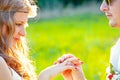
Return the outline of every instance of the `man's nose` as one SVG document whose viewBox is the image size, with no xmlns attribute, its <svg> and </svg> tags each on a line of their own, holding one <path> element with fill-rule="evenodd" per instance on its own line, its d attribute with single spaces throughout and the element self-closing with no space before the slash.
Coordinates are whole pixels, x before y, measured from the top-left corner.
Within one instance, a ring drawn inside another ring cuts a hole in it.
<svg viewBox="0 0 120 80">
<path fill-rule="evenodd" d="M 100 7 L 100 10 L 103 12 L 107 12 L 109 9 L 109 5 L 105 4 L 107 3 L 103 1 L 103 2 Z"/>
</svg>

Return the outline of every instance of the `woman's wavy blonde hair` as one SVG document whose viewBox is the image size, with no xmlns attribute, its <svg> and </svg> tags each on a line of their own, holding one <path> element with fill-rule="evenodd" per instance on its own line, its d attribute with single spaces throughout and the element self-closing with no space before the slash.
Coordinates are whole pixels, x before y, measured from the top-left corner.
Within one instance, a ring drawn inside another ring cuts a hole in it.
<svg viewBox="0 0 120 80">
<path fill-rule="evenodd" d="M 36 7 L 34 2 L 30 0 L 0 0 L 0 56 L 4 58 L 8 66 L 12 68 L 21 76 L 23 80 L 36 80 L 36 77 L 34 69 L 32 65 L 31 64 L 30 60 L 28 58 L 28 47 L 26 45 L 26 41 L 24 36 L 20 41 L 17 42 L 16 50 L 13 49 L 9 47 L 10 40 L 12 39 L 15 29 L 14 22 L 14 15 L 15 13 L 20 11 L 21 12 L 26 12 L 26 10 L 29 14 L 29 17 L 34 17 L 36 14 Z M 5 37 L 4 38 L 2 32 L 4 24 L 6 27 L 6 32 L 7 36 Z"/>
</svg>

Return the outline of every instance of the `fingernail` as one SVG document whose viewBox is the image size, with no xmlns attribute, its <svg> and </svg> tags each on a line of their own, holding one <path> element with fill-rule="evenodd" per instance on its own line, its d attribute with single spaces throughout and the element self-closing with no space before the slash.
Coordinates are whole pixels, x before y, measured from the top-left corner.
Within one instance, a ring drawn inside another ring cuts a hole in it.
<svg viewBox="0 0 120 80">
<path fill-rule="evenodd" d="M 58 63 L 56 62 L 54 62 L 54 65 Z"/>
<path fill-rule="evenodd" d="M 85 63 L 81 61 L 80 64 L 81 64 Z"/>
<path fill-rule="evenodd" d="M 77 70 L 77 67 L 74 68 Z"/>
<path fill-rule="evenodd" d="M 79 58 L 76 60 L 81 60 Z"/>
</svg>

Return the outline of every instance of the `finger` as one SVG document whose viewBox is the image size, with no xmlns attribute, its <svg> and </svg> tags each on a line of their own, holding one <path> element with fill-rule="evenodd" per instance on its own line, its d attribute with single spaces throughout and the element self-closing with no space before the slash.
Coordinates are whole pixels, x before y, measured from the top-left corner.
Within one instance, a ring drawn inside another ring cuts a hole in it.
<svg viewBox="0 0 120 80">
<path fill-rule="evenodd" d="M 68 65 L 71 64 L 69 63 L 74 64 L 74 66 L 79 66 L 83 64 L 83 62 L 75 58 L 70 58 L 63 62 L 64 64 Z"/>
<path fill-rule="evenodd" d="M 67 61 L 65 65 L 75 66 L 74 65 L 72 62 L 68 61 L 68 63 Z"/>
<path fill-rule="evenodd" d="M 62 63 L 61 59 L 62 61 L 61 57 L 59 58 L 58 59 L 58 60 L 53 63 L 56 64 Z"/>
<path fill-rule="evenodd" d="M 66 57 L 69 58 L 76 57 L 74 55 L 70 54 L 65 54 Z"/>
<path fill-rule="evenodd" d="M 79 71 L 80 70 L 82 69 L 82 66 L 78 66 L 74 68 Z"/>
<path fill-rule="evenodd" d="M 70 54 L 64 54 L 63 56 L 58 59 L 58 60 L 53 63 L 55 64 L 59 64 L 70 58 L 76 58 L 77 59 L 74 55 Z M 82 63 L 83 62 L 79 63 L 82 64 Z M 79 58 L 78 60 L 80 60 Z"/>
<path fill-rule="evenodd" d="M 65 61 L 67 57 L 64 55 L 62 57 L 58 58 L 58 60 L 53 63 L 55 64 L 59 64 Z"/>
<path fill-rule="evenodd" d="M 63 71 L 70 70 L 75 70 L 75 67 L 71 65 L 67 65 L 63 67 L 62 66 L 60 70 L 63 72 Z"/>
<path fill-rule="evenodd" d="M 78 60 L 73 60 L 72 63 L 74 63 L 75 66 L 79 66 L 83 64 L 83 62 L 77 59 Z"/>
<path fill-rule="evenodd" d="M 56 68 L 53 69 L 55 69 L 57 73 L 62 73 L 62 72 L 67 70 L 71 70 L 75 69 L 75 67 L 71 65 L 59 64 L 55 66 L 59 66 Z"/>
<path fill-rule="evenodd" d="M 56 60 L 54 63 L 54 65 L 58 63 Z"/>
<path fill-rule="evenodd" d="M 60 57 L 57 61 L 58 63 L 62 63 L 63 61 L 62 57 Z"/>
<path fill-rule="evenodd" d="M 65 64 L 72 63 L 75 64 L 73 63 L 78 63 L 77 59 L 75 58 L 70 58 L 68 59 L 63 62 Z"/>
<path fill-rule="evenodd" d="M 61 62 L 64 62 L 67 58 L 66 54 L 65 56 L 64 54 L 60 59 Z"/>
<path fill-rule="evenodd" d="M 65 54 L 60 58 L 58 59 L 58 63 L 62 63 L 63 62 L 67 59 L 72 58 L 77 58 L 71 54 Z"/>
<path fill-rule="evenodd" d="M 68 56 L 64 55 L 58 59 L 58 63 L 60 63 L 64 62 L 67 58 L 67 57 Z"/>
<path fill-rule="evenodd" d="M 74 58 L 70 58 L 66 60 L 66 62 L 69 61 L 70 62 L 70 60 L 73 64 L 74 62 L 74 66 L 79 66 L 83 64 L 82 60 L 81 62 L 80 59 Z M 55 64 L 60 64 L 62 62 L 57 63 L 59 62 L 55 62 Z M 70 63 L 66 63 L 68 66 Z"/>
</svg>

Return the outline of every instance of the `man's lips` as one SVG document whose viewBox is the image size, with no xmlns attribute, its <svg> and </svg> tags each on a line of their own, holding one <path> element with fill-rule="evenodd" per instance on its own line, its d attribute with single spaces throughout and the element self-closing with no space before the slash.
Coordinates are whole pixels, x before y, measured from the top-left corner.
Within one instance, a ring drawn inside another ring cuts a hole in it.
<svg viewBox="0 0 120 80">
<path fill-rule="evenodd" d="M 113 16 L 109 13 L 106 13 L 107 18 L 109 18 Z"/>
<path fill-rule="evenodd" d="M 113 15 L 106 15 L 109 20 L 112 16 Z"/>
<path fill-rule="evenodd" d="M 107 14 L 106 16 L 113 16 L 108 14 Z"/>
</svg>

